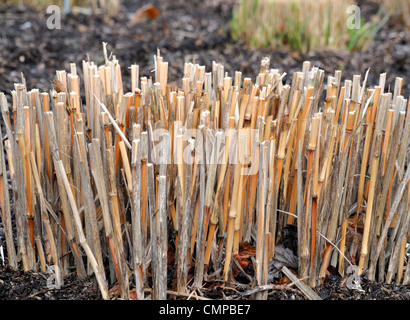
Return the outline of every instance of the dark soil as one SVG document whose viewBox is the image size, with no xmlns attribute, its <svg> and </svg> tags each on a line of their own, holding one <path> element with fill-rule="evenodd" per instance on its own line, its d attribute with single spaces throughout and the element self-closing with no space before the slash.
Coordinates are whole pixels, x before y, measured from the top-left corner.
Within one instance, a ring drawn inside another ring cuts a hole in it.
<svg viewBox="0 0 410 320">
<path fill-rule="evenodd" d="M 394 284 L 377 283 L 366 279 L 365 277 L 361 277 L 361 286 L 363 291 L 357 290 L 351 290 L 341 283 L 343 283 L 342 278 L 335 276 L 328 276 L 325 280 L 323 286 L 317 288 L 316 290 L 322 299 L 331 300 L 410 300 L 410 286 L 398 286 Z"/>
<path fill-rule="evenodd" d="M 49 275 L 39 272 L 32 272 L 14 271 L 9 268 L 5 267 L 0 269 L 0 300 L 97 300 L 101 299 L 101 295 L 98 289 L 93 284 L 92 280 L 85 281 L 80 283 L 75 273 L 68 275 L 64 280 L 64 285 L 59 289 L 51 289 L 47 287 L 47 279 Z"/>
<path fill-rule="evenodd" d="M 0 300 L 101 300 L 100 292 L 92 279 L 80 282 L 74 272 L 64 279 L 64 284 L 59 290 L 55 289 L 51 289 L 47 287 L 47 281 L 48 275 L 40 272 L 32 272 L 14 271 L 7 267 L 0 268 Z M 361 284 L 363 291 L 348 289 L 342 282 L 343 279 L 337 276 L 328 276 L 325 280 L 323 285 L 317 288 L 316 291 L 322 299 L 327 300 L 410 300 L 410 286 L 399 286 L 392 284 L 383 284 L 372 282 L 362 277 Z M 249 286 L 239 284 L 230 287 L 229 284 L 218 284 L 214 283 L 209 288 L 203 290 L 203 295 L 208 298 L 215 299 L 226 299 L 230 300 L 247 299 L 249 296 L 245 294 L 247 290 L 251 290 Z M 296 288 L 278 288 L 268 291 L 268 300 L 306 300 L 306 297 Z M 115 288 L 110 291 L 115 297 Z"/>
<path fill-rule="evenodd" d="M 125 89 L 129 91 L 129 72 L 127 67 L 134 63 L 140 64 L 140 75 L 150 76 L 154 66 L 153 57 L 159 47 L 165 62 L 169 61 L 169 82 L 181 79 L 184 62 L 197 62 L 206 66 L 209 72 L 213 60 L 222 63 L 231 76 L 235 70 L 243 71 L 244 76 L 255 78 L 259 70 L 260 60 L 266 56 L 271 57 L 271 66 L 287 73 L 285 81 L 290 82 L 293 72 L 301 70 L 303 61 L 308 60 L 326 71 L 327 75 L 333 74 L 335 69 L 342 69 L 342 79 L 351 79 L 354 74 L 364 74 L 370 67 L 369 85 L 377 85 L 379 73 L 387 72 L 387 86 L 393 89 L 395 77 L 405 78 L 402 93 L 406 99 L 410 92 L 410 76 L 410 34 L 397 24 L 387 23 L 364 52 L 349 52 L 329 49 L 302 54 L 285 50 L 251 50 L 242 41 L 234 42 L 230 36 L 229 24 L 234 0 L 187 1 L 183 0 L 159 0 L 151 2 L 159 8 L 159 16 L 154 20 L 147 19 L 132 27 L 129 23 L 129 18 L 145 1 L 124 0 L 121 13 L 115 19 L 95 15 L 71 14 L 62 17 L 61 30 L 49 30 L 46 25 L 48 17 L 45 10 L 38 12 L 26 6 L 0 6 L 0 92 L 8 92 L 13 89 L 14 82 L 19 82 L 22 72 L 26 80 L 28 89 L 48 90 L 56 70 L 69 70 L 69 63 L 76 63 L 81 77 L 81 61 L 88 57 L 99 64 L 103 63 L 102 42 L 107 42 L 109 52 L 115 55 L 123 67 Z M 37 272 L 12 271 L 9 267 L 0 267 L 0 300 L 94 300 L 102 298 L 92 278 L 81 283 L 74 273 L 64 279 L 64 286 L 59 290 L 47 288 L 48 275 Z M 410 300 L 410 288 L 370 282 L 363 278 L 362 283 L 363 292 L 346 288 L 340 277 L 331 274 L 317 291 L 323 299 L 339 300 L 378 299 Z M 251 287 L 246 284 L 246 275 L 243 283 L 229 289 L 223 283 L 210 285 L 204 292 L 205 297 L 217 299 L 229 297 L 237 299 Z M 268 299 L 283 300 L 298 300 L 306 298 L 295 286 L 290 289 L 275 289 L 269 291 Z M 377 12 L 376 0 L 359 1 L 365 21 Z M 0 246 L 6 247 L 0 224 Z M 288 242 L 287 247 L 294 250 L 292 244 Z"/>
</svg>

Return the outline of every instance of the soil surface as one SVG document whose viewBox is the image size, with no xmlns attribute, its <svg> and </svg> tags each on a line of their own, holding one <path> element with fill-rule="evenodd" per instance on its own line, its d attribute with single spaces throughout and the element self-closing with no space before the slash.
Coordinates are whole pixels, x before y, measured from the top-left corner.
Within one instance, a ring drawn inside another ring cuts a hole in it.
<svg viewBox="0 0 410 320">
<path fill-rule="evenodd" d="M 101 295 L 97 287 L 95 287 L 92 280 L 80 282 L 74 272 L 64 278 L 64 285 L 59 289 L 52 288 L 51 286 L 47 286 L 47 280 L 50 275 L 39 272 L 32 272 L 14 271 L 6 267 L 0 268 L 0 300 L 94 300 L 101 299 Z"/>
<path fill-rule="evenodd" d="M 95 282 L 91 279 L 81 282 L 74 273 L 64 278 L 64 285 L 59 289 L 54 289 L 47 286 L 47 279 L 50 275 L 39 272 L 32 272 L 14 271 L 7 267 L 4 267 L 0 269 L 0 300 L 102 300 L 101 295 Z M 323 285 L 319 287 L 315 290 L 323 300 L 410 300 L 410 286 L 398 286 L 394 284 L 382 284 L 369 281 L 363 277 L 361 282 L 362 290 L 351 290 L 344 285 L 344 281 L 338 276 L 328 276 L 325 280 Z M 231 286 L 221 283 L 213 283 L 211 287 L 202 291 L 202 296 L 207 298 L 229 300 L 247 299 L 251 290 L 249 286 L 237 283 Z M 288 288 L 277 284 L 275 287 L 268 291 L 268 300 L 307 300 L 302 292 L 295 287 Z M 114 287 L 110 291 L 112 299 L 116 299 L 118 292 L 118 288 Z M 131 298 L 134 296 L 131 290 Z M 195 295 L 191 298 L 195 301 Z M 177 299 L 182 299 L 177 297 L 171 297 Z"/>
<path fill-rule="evenodd" d="M 349 52 L 329 49 L 302 54 L 285 50 L 251 50 L 242 41 L 235 42 L 231 39 L 229 27 L 234 0 L 191 1 L 179 0 L 159 0 L 150 2 L 160 10 L 157 19 L 147 18 L 132 26 L 129 20 L 146 1 L 124 0 L 120 13 L 114 19 L 92 14 L 70 14 L 62 17 L 60 30 L 48 30 L 47 25 L 48 16 L 45 10 L 39 12 L 27 6 L 0 6 L 0 92 L 8 92 L 13 89 L 13 82 L 19 82 L 23 72 L 29 89 L 49 90 L 56 70 L 69 70 L 69 63 L 76 63 L 81 77 L 81 61 L 88 58 L 99 64 L 103 63 L 102 42 L 108 42 L 108 53 L 114 54 L 121 63 L 125 87 L 129 91 L 129 66 L 134 63 L 140 64 L 140 75 L 151 76 L 154 68 L 154 56 L 159 48 L 165 61 L 169 61 L 169 81 L 173 82 L 182 77 L 184 61 L 198 62 L 210 70 L 212 61 L 223 63 L 225 70 L 231 75 L 237 70 L 242 71 L 244 76 L 254 79 L 258 73 L 261 59 L 266 56 L 271 58 L 271 66 L 287 73 L 285 81 L 290 82 L 293 72 L 301 70 L 303 61 L 308 60 L 326 71 L 327 75 L 333 74 L 335 69 L 342 69 L 342 79 L 351 79 L 354 74 L 364 74 L 370 67 L 369 85 L 377 85 L 379 73 L 387 72 L 386 86 L 393 88 L 395 77 L 404 77 L 402 93 L 406 99 L 410 92 L 410 64 L 410 32 L 406 32 L 399 24 L 388 23 L 379 32 L 372 43 L 363 52 Z M 48 273 L 15 271 L 3 266 L 0 258 L 0 300 L 96 300 L 102 298 L 93 278 L 80 282 L 74 272 L 65 278 L 63 287 L 59 290 L 47 287 Z M 410 300 L 410 287 L 375 283 L 362 278 L 362 290 L 350 290 L 345 285 L 345 279 L 331 273 L 317 290 L 322 299 L 339 300 L 377 299 Z M 216 299 L 243 299 L 251 289 L 246 280 L 254 271 L 250 269 L 237 273 L 237 284 L 209 283 L 202 293 L 205 297 Z M 295 286 L 288 288 L 281 287 L 281 282 L 275 280 L 277 285 L 268 292 L 268 299 L 283 300 L 303 300 L 307 298 Z M 365 21 L 378 11 L 374 0 L 359 1 Z M 0 222 L 0 245 L 6 248 L 4 236 Z M 114 299 L 116 290 L 110 287 Z"/>
</svg>

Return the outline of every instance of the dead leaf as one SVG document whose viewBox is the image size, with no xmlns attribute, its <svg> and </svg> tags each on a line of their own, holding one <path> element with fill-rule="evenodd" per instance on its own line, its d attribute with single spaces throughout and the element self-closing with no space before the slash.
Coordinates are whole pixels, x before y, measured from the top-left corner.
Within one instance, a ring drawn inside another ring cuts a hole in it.
<svg viewBox="0 0 410 320">
<path fill-rule="evenodd" d="M 251 246 L 249 242 L 242 242 L 241 244 L 240 242 L 238 256 L 241 258 L 249 258 L 255 256 L 256 252 L 256 248 L 253 246 Z"/>
<path fill-rule="evenodd" d="M 130 25 L 133 26 L 145 18 L 149 18 L 153 20 L 156 19 L 159 13 L 159 9 L 155 6 L 151 4 L 147 4 L 136 11 L 134 15 L 131 17 L 130 21 Z"/>
<path fill-rule="evenodd" d="M 287 276 L 283 276 L 283 277 L 279 279 L 278 284 L 282 285 L 286 285 L 290 283 L 291 283 L 291 281 Z"/>
<path fill-rule="evenodd" d="M 240 265 L 243 269 L 247 267 L 250 262 L 250 261 L 243 257 L 238 254 L 234 254 L 234 258 L 238 261 Z"/>
<path fill-rule="evenodd" d="M 275 247 L 275 252 L 274 259 L 272 263 L 274 268 L 276 269 L 280 269 L 284 266 L 286 266 L 292 268 L 297 268 L 298 264 L 298 262 L 297 258 L 289 248 L 285 248 L 282 244 L 280 244 Z"/>
<path fill-rule="evenodd" d="M 118 284 L 116 285 L 115 285 L 109 290 L 109 294 L 111 297 L 118 298 L 120 295 L 120 289 Z"/>
<path fill-rule="evenodd" d="M 136 290 L 135 288 L 131 290 L 130 289 L 129 294 L 130 300 L 135 300 L 139 299 L 137 297 Z"/>
<path fill-rule="evenodd" d="M 274 279 L 280 277 L 280 271 L 283 266 L 286 266 L 293 269 L 298 267 L 298 259 L 289 248 L 285 248 L 282 244 L 278 244 L 275 248 L 275 252 L 273 261 L 269 262 L 268 283 L 274 282 Z"/>
</svg>

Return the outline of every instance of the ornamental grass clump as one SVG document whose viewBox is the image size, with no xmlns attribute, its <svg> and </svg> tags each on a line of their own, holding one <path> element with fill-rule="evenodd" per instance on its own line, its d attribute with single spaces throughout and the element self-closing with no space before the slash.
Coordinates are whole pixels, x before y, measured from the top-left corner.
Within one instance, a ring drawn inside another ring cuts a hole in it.
<svg viewBox="0 0 410 320">
<path fill-rule="evenodd" d="M 1 129 L 0 170 L 0 204 L 8 265 L 14 269 L 47 273 L 54 279 L 53 288 L 61 288 L 65 277 L 74 271 L 79 280 L 94 276 L 104 299 L 112 299 L 117 294 L 123 299 L 166 299 L 172 296 L 202 298 L 222 282 L 229 286 L 246 280 L 251 289 L 242 295 L 251 295 L 257 299 L 267 299 L 267 291 L 275 287 L 275 275 L 280 271 L 292 280 L 292 285 L 276 286 L 288 290 L 294 283 L 308 299 L 320 299 L 313 289 L 322 283 L 330 270 L 344 276 L 354 274 L 347 283 L 349 289 L 360 290 L 360 276 L 365 275 L 371 280 L 406 285 L 410 283 L 410 270 L 408 256 L 410 217 L 410 167 L 407 155 L 410 133 L 410 102 L 402 94 L 403 79 L 397 77 L 392 91 L 386 89 L 386 74 L 380 74 L 374 87 L 367 83 L 369 72 L 342 81 L 342 70 L 326 76 L 324 71 L 306 61 L 299 72 L 293 73 L 290 84 L 283 84 L 287 74 L 270 67 L 270 58 L 264 58 L 254 81 L 238 71 L 229 76 L 222 64 L 213 62 L 211 71 L 199 64 L 185 63 L 183 75 L 177 86 L 168 82 L 168 63 L 157 51 L 153 75 L 141 75 L 137 63 L 125 69 L 114 55 L 108 55 L 104 44 L 104 63 L 99 65 L 89 60 L 82 61 L 80 73 L 72 62 L 69 71 L 58 69 L 50 91 L 28 90 L 24 78 L 12 88 L 10 96 L 0 92 Z M 284 241 L 285 230 L 295 230 L 292 241 Z M 130 86 L 124 86 L 123 77 L 130 78 Z"/>
</svg>

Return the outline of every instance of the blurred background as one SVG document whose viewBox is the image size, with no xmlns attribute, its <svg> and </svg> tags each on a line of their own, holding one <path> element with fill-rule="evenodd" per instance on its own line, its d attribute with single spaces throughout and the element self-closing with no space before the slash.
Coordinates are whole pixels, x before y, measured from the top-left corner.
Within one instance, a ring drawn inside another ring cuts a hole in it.
<svg viewBox="0 0 410 320">
<path fill-rule="evenodd" d="M 69 70 L 69 63 L 76 63 L 81 77 L 81 61 L 89 59 L 99 64 L 104 64 L 102 41 L 107 43 L 108 54 L 114 54 L 122 66 L 124 85 L 129 89 L 129 66 L 134 63 L 140 64 L 140 75 L 151 77 L 154 66 L 154 56 L 159 48 L 164 59 L 169 62 L 169 80 L 174 82 L 182 76 L 184 62 L 194 62 L 204 65 L 210 72 L 212 61 L 223 63 L 227 72 L 231 75 L 237 70 L 254 79 L 258 73 L 261 59 L 268 56 L 271 60 L 271 67 L 287 73 L 286 82 L 290 82 L 293 72 L 301 70 L 303 61 L 308 60 L 331 74 L 337 69 L 342 70 L 342 79 L 351 78 L 355 74 L 364 74 L 370 67 L 369 84 L 376 85 L 380 73 L 387 72 L 387 86 L 393 87 L 395 77 L 404 77 L 402 95 L 409 96 L 410 54 L 410 0 L 210 0 L 206 1 L 160 0 L 145 1 L 135 0 L 35 0 L 0 0 L 0 91 L 9 92 L 13 87 L 13 83 L 20 80 L 23 72 L 29 90 L 34 87 L 48 91 L 56 70 Z M 51 29 L 46 25 L 52 14 L 46 10 L 51 5 L 57 5 L 61 10 L 60 29 Z M 355 13 L 352 8 L 360 9 L 359 21 L 353 18 Z M 356 28 L 347 28 L 348 19 L 355 24 Z"/>
</svg>

